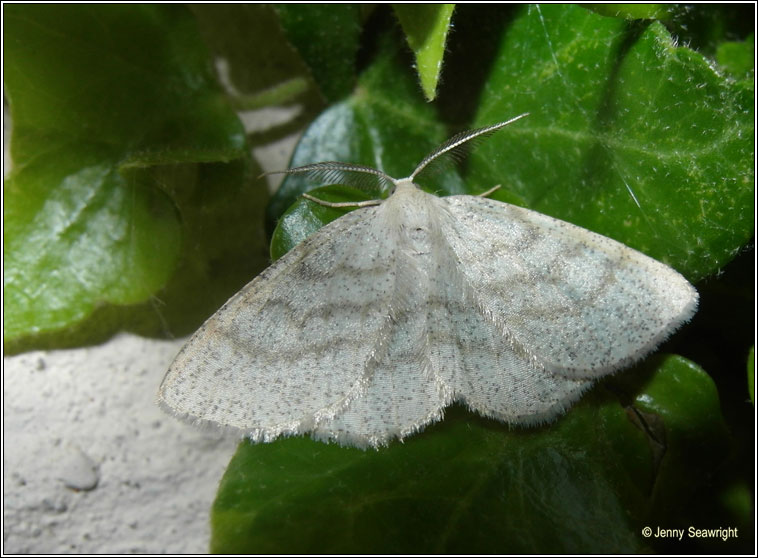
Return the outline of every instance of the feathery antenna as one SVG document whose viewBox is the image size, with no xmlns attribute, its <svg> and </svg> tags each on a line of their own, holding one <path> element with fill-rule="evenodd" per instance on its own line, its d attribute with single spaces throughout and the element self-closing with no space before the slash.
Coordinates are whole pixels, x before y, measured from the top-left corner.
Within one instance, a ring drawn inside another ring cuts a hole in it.
<svg viewBox="0 0 758 558">
<path fill-rule="evenodd" d="M 461 155 L 463 150 L 471 147 L 470 141 L 477 139 L 482 139 L 502 128 L 528 115 L 530 113 L 525 113 L 504 122 L 481 128 L 462 132 L 454 136 L 441 145 L 431 153 L 425 157 L 409 177 L 412 180 L 427 166 L 441 157 L 446 156 L 455 158 Z"/>
<path fill-rule="evenodd" d="M 293 174 L 306 173 L 312 180 L 326 184 L 344 184 L 366 190 L 378 187 L 382 191 L 393 188 L 397 180 L 383 172 L 368 166 L 331 161 L 310 164 L 286 170 L 267 172 L 260 176 L 275 174 Z M 507 121 L 478 129 L 461 132 L 445 142 L 424 158 L 408 178 L 412 181 L 417 175 L 432 163 L 439 161 L 443 157 L 459 158 L 470 146 L 472 141 L 484 138 L 502 128 L 530 114 L 524 113 Z"/>
<path fill-rule="evenodd" d="M 373 168 L 361 165 L 332 161 L 328 161 L 301 166 L 286 170 L 269 172 L 264 174 L 289 174 L 306 173 L 312 180 L 326 184 L 343 184 L 356 187 L 365 190 L 377 185 L 383 190 L 394 186 L 395 180 L 385 173 Z"/>
</svg>

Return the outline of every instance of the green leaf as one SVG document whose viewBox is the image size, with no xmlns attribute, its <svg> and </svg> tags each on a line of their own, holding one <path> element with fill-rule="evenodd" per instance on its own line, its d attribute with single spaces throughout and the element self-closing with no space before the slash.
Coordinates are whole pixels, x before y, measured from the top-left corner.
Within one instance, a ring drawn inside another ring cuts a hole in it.
<svg viewBox="0 0 758 558">
<path fill-rule="evenodd" d="M 755 6 L 748 3 L 737 3 L 716 2 L 702 5 L 684 4 L 668 4 L 672 16 L 666 23 L 668 29 L 675 38 L 675 43 L 686 45 L 690 48 L 709 56 L 714 56 L 720 44 L 726 41 L 743 40 L 751 33 L 755 33 Z"/>
<path fill-rule="evenodd" d="M 436 96 L 437 85 L 442 68 L 446 40 L 455 4 L 444 4 L 440 5 L 430 4 L 394 4 L 393 8 L 406 36 L 407 41 L 416 58 L 416 67 L 426 99 L 431 102 Z"/>
<path fill-rule="evenodd" d="M 671 18 L 671 9 L 669 5 L 663 4 L 582 4 L 582 7 L 604 16 L 623 18 L 628 20 L 641 19 L 650 19 L 665 20 Z"/>
<path fill-rule="evenodd" d="M 741 527 L 740 531 L 749 533 L 754 527 L 753 516 L 753 497 L 752 486 L 742 481 L 730 479 L 730 484 L 723 489 L 720 495 L 721 504 L 730 514 L 734 518 L 741 523 Z"/>
<path fill-rule="evenodd" d="M 675 525 L 687 526 L 720 523 L 713 511 L 724 506 L 724 494 L 714 488 L 714 473 L 729 467 L 728 459 L 734 450 L 730 433 L 725 424 L 715 383 L 704 370 L 692 362 L 679 356 L 661 354 L 648 360 L 640 366 L 613 379 L 610 383 L 623 400 L 631 401 L 629 415 L 647 435 L 653 456 L 654 480 L 648 494 L 646 524 L 650 526 Z M 683 541 L 662 539 L 655 544 L 656 551 L 692 553 L 707 546 L 707 542 L 685 537 Z M 729 548 L 735 552 L 742 552 L 749 538 L 744 536 L 729 543 Z M 735 483 L 734 469 L 724 477 L 728 483 L 727 492 Z M 735 526 L 734 521 L 741 516 L 731 513 L 728 525 Z"/>
<path fill-rule="evenodd" d="M 723 42 L 719 45 L 716 52 L 716 58 L 719 64 L 732 76 L 736 79 L 750 79 L 751 82 L 754 74 L 754 59 L 755 51 L 754 34 L 750 34 L 746 40 L 738 42 L 734 41 Z"/>
<path fill-rule="evenodd" d="M 664 516 L 681 523 L 698 503 L 691 487 L 703 485 L 729 450 L 714 384 L 700 368 L 680 357 L 657 356 L 600 387 L 555 424 L 539 429 L 513 430 L 453 408 L 442 423 L 379 452 L 362 452 L 294 438 L 260 446 L 242 444 L 226 475 L 214 506 L 212 549 L 217 552 L 490 552 L 639 552 L 667 548 L 665 543 L 641 538 L 641 527 Z M 508 12 L 494 57 L 481 62 L 492 69 L 483 82 L 475 121 L 466 128 L 498 122 L 527 110 L 533 115 L 486 140 L 461 171 L 427 177 L 422 186 L 429 191 L 477 193 L 497 183 L 504 185 L 498 197 L 611 234 L 678 266 L 693 278 L 714 270 L 718 263 L 698 264 L 689 252 L 722 250 L 725 263 L 747 239 L 744 216 L 752 206 L 746 190 L 753 181 L 747 156 L 753 121 L 747 88 L 716 75 L 699 53 L 674 47 L 664 27 L 601 17 L 572 6 L 539 6 Z M 405 62 L 385 46 L 360 77 L 356 94 L 329 108 L 307 130 L 293 157 L 292 166 L 330 159 L 371 165 L 397 177 L 405 176 L 425 154 L 451 134 L 442 125 L 447 113 L 431 113 L 415 91 Z M 288 176 L 271 204 L 269 218 L 276 219 L 293 203 L 276 232 L 272 250 L 276 256 L 342 213 L 296 198 L 314 186 L 299 176 Z M 381 196 L 380 192 L 359 193 L 331 186 L 317 191 L 320 198 L 341 201 Z M 676 181 L 695 172 L 716 183 L 711 190 Z M 628 186 L 636 193 L 642 185 L 655 185 L 630 211 Z M 705 217 L 692 226 L 681 222 L 700 201 Z M 650 231 L 683 229 L 675 236 L 651 242 Z M 449 88 L 476 96 L 476 89 L 459 88 L 459 81 L 442 84 L 440 100 Z M 610 155 L 627 167 L 607 167 Z M 660 179 L 662 171 L 671 174 L 673 186 Z M 723 227 L 721 245 L 710 234 Z M 723 137 L 718 154 L 709 142 Z M 706 233 L 706 246 L 700 248 L 700 226 Z M 467 12 L 459 6 L 456 21 Z"/>
<path fill-rule="evenodd" d="M 110 308 L 144 304 L 173 277 L 184 256 L 187 221 L 175 189 L 187 179 L 187 172 L 164 174 L 158 182 L 150 169 L 155 166 L 229 161 L 246 156 L 243 127 L 218 91 L 192 17 L 184 8 L 173 6 L 26 5 L 9 6 L 4 13 L 5 83 L 13 121 L 11 152 L 14 168 L 4 185 L 4 249 L 5 341 L 13 345 L 35 337 L 61 334 L 97 314 L 103 319 L 89 329 L 102 337 L 118 328 L 117 312 L 104 319 Z M 207 172 L 191 170 L 194 181 L 220 175 L 209 166 Z M 163 316 L 152 309 L 152 332 L 166 325 Z"/>
<path fill-rule="evenodd" d="M 470 158 L 465 183 L 452 171 L 443 176 L 423 177 L 429 190 L 441 193 L 476 193 L 497 184 L 504 186 L 492 197 L 531 208 L 609 236 L 674 266 L 693 281 L 719 270 L 752 236 L 752 90 L 719 76 L 701 55 L 684 48 L 675 48 L 664 28 L 657 23 L 643 28 L 630 27 L 623 20 L 600 17 L 575 6 L 550 5 L 524 8 L 510 24 L 485 83 L 474 127 L 488 125 L 528 111 L 530 116 L 485 141 Z M 403 176 L 444 137 L 430 112 L 424 110 L 395 58 L 385 53 L 361 78 L 361 92 L 328 109 L 307 130 L 293 157 L 292 166 L 327 160 L 354 162 L 380 168 L 392 176 Z M 312 186 L 303 177 L 288 177 L 268 207 L 271 224 L 297 196 Z"/>
<path fill-rule="evenodd" d="M 111 162 L 73 168 L 65 164 L 70 154 L 61 144 L 56 148 L 48 144 L 47 164 L 63 163 L 54 167 L 31 169 L 8 180 L 5 185 L 5 256 L 4 289 L 6 309 L 5 320 L 5 340 L 12 340 L 22 335 L 42 333 L 65 327 L 82 319 L 102 301 L 114 304 L 129 304 L 145 300 L 168 280 L 177 261 L 180 247 L 179 226 L 170 200 L 159 191 L 146 188 L 136 180 L 118 174 Z"/>
<path fill-rule="evenodd" d="M 417 86 L 403 59 L 398 56 L 396 43 L 385 39 L 377 58 L 360 78 L 358 92 L 347 99 L 333 105 L 321 114 L 309 127 L 301 139 L 293 156 L 291 167 L 304 165 L 308 163 L 332 160 L 362 164 L 378 168 L 396 177 L 409 175 L 423 157 L 447 137 L 444 125 L 437 121 L 433 108 L 419 97 Z M 313 188 L 314 184 L 302 175 L 288 175 L 273 197 L 266 212 L 270 228 L 287 208 L 303 193 Z M 454 168 L 433 177 L 432 189 L 445 194 L 463 193 L 465 188 L 459 175 Z M 369 192 L 376 199 L 382 192 Z"/>
<path fill-rule="evenodd" d="M 685 451 L 695 461 L 712 452 L 714 429 L 704 423 L 714 418 L 719 422 L 718 399 L 712 384 L 696 366 L 678 357 L 668 357 L 627 375 L 643 387 L 629 396 L 640 409 L 624 408 L 613 393 L 600 387 L 555 424 L 533 429 L 512 428 L 474 415 L 459 407 L 450 408 L 444 421 L 405 441 L 377 451 L 364 451 L 295 438 L 264 444 L 241 444 L 222 481 L 212 512 L 212 551 L 220 553 L 450 553 L 581 553 L 640 552 L 651 549 L 638 532 L 654 514 L 650 505 L 664 497 L 686 502 L 692 488 L 664 484 L 659 475 Z M 665 453 L 662 466 L 648 427 L 627 418 L 640 410 L 660 419 L 659 428 L 674 454 Z M 687 480 L 701 482 L 704 476 L 699 466 Z M 705 418 L 688 422 L 704 411 Z"/>
<path fill-rule="evenodd" d="M 527 111 L 530 116 L 491 138 L 472 154 L 469 180 L 484 184 L 501 184 L 528 207 L 609 236 L 669 264 L 694 281 L 718 270 L 751 238 L 753 229 L 753 91 L 721 77 L 699 53 L 676 47 L 660 23 L 631 28 L 622 20 L 605 18 L 571 5 L 538 5 L 525 8 L 506 33 L 482 97 L 474 126 L 491 124 Z"/>
<path fill-rule="evenodd" d="M 296 438 L 265 445 L 241 444 L 223 479 L 212 513 L 212 553 L 243 553 L 416 554 L 571 552 L 637 552 L 645 548 L 636 541 L 627 515 L 614 496 L 610 480 L 595 473 L 600 448 L 607 448 L 616 428 L 632 437 L 642 455 L 647 451 L 644 438 L 629 423 L 624 424 L 623 411 L 615 409 L 594 410 L 586 406 L 572 413 L 556 427 L 538 434 L 511 430 L 497 423 L 470 415 L 460 408 L 451 409 L 444 422 L 405 442 L 380 451 L 360 451 Z M 588 536 L 585 524 L 596 526 L 598 536 Z"/>
<path fill-rule="evenodd" d="M 650 364 L 657 373 L 638 390 L 634 404 L 641 411 L 658 415 L 665 421 L 669 432 L 679 436 L 695 432 L 698 438 L 705 433 L 708 438 L 718 438 L 721 433 L 720 408 L 717 389 L 713 381 L 702 368 L 682 357 L 672 355 L 668 356 L 662 355 L 653 360 Z M 711 432 L 716 427 L 717 432 Z"/>
<path fill-rule="evenodd" d="M 350 4 L 279 4 L 275 6 L 280 18 L 281 25 L 290 41 L 296 48 L 311 71 L 325 98 L 329 101 L 335 101 L 349 94 L 355 82 L 356 70 L 355 64 L 358 50 L 362 19 L 361 6 Z"/>
<path fill-rule="evenodd" d="M 301 198 L 290 207 L 280 220 L 273 234 L 271 244 L 271 255 L 273 260 L 277 260 L 295 246 L 326 224 L 348 213 L 351 208 L 332 208 Z M 333 203 L 357 202 L 372 199 L 365 192 L 346 186 L 334 185 L 316 189 L 310 192 L 311 195 L 323 201 Z"/>
<path fill-rule="evenodd" d="M 651 497 L 653 517 L 660 521 L 664 521 L 677 511 L 681 512 L 686 502 L 682 501 L 683 495 L 691 495 L 691 489 L 725 459 L 728 449 L 727 439 L 728 433 L 721 414 L 719 398 L 716 386 L 708 374 L 697 365 L 679 356 L 658 355 L 645 366 L 655 369 L 655 373 L 638 391 L 634 399 L 634 406 L 640 413 L 654 416 L 665 425 L 665 430 L 657 430 L 664 435 L 656 435 L 656 422 L 644 421 L 646 431 L 651 432 L 652 442 L 665 446 L 665 451 L 658 465 L 656 480 Z"/>
</svg>

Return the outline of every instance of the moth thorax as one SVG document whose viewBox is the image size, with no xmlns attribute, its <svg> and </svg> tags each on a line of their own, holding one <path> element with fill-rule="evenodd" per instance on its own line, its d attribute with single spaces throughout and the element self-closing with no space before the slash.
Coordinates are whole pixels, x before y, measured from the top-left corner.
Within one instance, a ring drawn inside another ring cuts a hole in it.
<svg viewBox="0 0 758 558">
<path fill-rule="evenodd" d="M 424 196 L 422 192 L 422 195 L 413 200 L 413 203 L 403 204 L 401 210 L 403 214 L 403 219 L 401 229 L 404 242 L 413 254 L 426 254 L 430 253 L 433 239 L 432 229 L 433 225 L 433 220 L 428 203 L 428 196 Z"/>
</svg>

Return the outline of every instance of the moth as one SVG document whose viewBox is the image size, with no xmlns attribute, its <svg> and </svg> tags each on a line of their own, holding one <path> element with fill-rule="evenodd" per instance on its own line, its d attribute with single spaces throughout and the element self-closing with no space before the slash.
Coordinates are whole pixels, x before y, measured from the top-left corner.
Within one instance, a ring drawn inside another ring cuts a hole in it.
<svg viewBox="0 0 758 558">
<path fill-rule="evenodd" d="M 396 179 L 379 170 L 354 164 L 323 162 L 290 169 L 286 173 L 306 173 L 332 183 L 348 176 L 366 176 L 386 184 L 391 192 L 387 199 L 350 204 L 329 204 L 306 194 L 306 198 L 327 205 L 355 205 L 356 209 L 318 230 L 241 289 L 194 334 L 170 367 L 159 390 L 159 404 L 181 418 L 237 430 L 255 441 L 267 442 L 286 435 L 310 434 L 314 439 L 361 447 L 379 447 L 406 437 L 441 419 L 445 408 L 456 401 L 485 416 L 516 425 L 544 424 L 564 412 L 599 378 L 639 361 L 696 313 L 698 292 L 675 270 L 614 240 L 531 210 L 475 195 L 433 196 L 414 184 L 415 177 L 443 156 L 455 156 L 468 142 L 485 137 L 526 115 L 508 121 L 456 135 L 423 159 L 408 178 Z"/>
</svg>

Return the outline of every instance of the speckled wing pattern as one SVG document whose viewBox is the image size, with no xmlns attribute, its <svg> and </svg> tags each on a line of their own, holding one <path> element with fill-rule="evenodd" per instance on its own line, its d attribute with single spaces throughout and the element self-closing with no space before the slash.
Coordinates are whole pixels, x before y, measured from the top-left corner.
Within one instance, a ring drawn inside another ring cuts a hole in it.
<svg viewBox="0 0 758 558">
<path fill-rule="evenodd" d="M 281 435 L 310 433 L 316 438 L 362 447 L 386 445 L 391 439 L 404 437 L 441 418 L 444 407 L 456 400 L 483 414 L 515 424 L 543 423 L 564 411 L 599 377 L 641 358 L 694 313 L 698 295 L 685 279 L 668 267 L 610 239 L 532 211 L 474 196 L 435 197 L 411 187 L 400 188 L 381 205 L 357 210 L 320 229 L 245 287 L 204 324 L 178 356 L 159 391 L 160 402 L 181 417 L 239 429 L 256 441 L 269 441 Z"/>
<path fill-rule="evenodd" d="M 453 196 L 440 200 L 450 213 L 448 240 L 460 262 L 459 267 L 475 290 L 478 306 L 488 312 L 518 348 L 518 352 L 546 370 L 571 378 L 596 378 L 640 360 L 694 315 L 699 295 L 686 279 L 670 267 L 607 237 L 533 211 L 488 199 L 470 196 Z"/>
<path fill-rule="evenodd" d="M 366 366 L 370 354 L 377 349 L 377 341 L 391 325 L 387 314 L 394 288 L 389 276 L 394 247 L 379 235 L 385 234 L 376 224 L 377 206 L 354 211 L 322 228 L 272 265 L 234 296 L 196 332 L 172 364 L 159 391 L 159 402 L 181 417 L 241 430 L 254 440 L 269 441 L 280 435 L 306 432 L 313 429 L 318 421 L 340 412 L 361 393 L 370 373 Z"/>
</svg>

